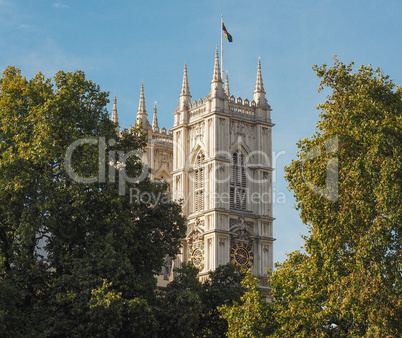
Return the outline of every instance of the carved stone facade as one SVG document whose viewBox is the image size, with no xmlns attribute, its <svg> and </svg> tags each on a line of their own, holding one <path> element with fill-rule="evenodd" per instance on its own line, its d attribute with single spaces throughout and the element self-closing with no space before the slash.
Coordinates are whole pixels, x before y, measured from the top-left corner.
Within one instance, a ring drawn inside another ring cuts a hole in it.
<svg viewBox="0 0 402 338">
<path fill-rule="evenodd" d="M 148 132 L 148 144 L 146 149 L 145 160 L 153 170 L 152 174 L 153 178 L 169 182 L 173 199 L 184 199 L 183 213 L 188 219 L 187 235 L 183 242 L 181 253 L 175 260 L 174 265 L 179 267 L 182 262 L 191 261 L 199 268 L 199 275 L 201 279 L 207 278 L 208 272 L 229 261 L 248 268 L 262 280 L 261 287 L 266 286 L 266 269 L 273 269 L 273 254 L 272 173 L 272 134 L 271 109 L 266 99 L 262 80 L 260 60 L 258 61 L 257 78 L 252 100 L 237 98 L 230 94 L 227 74 L 224 87 L 220 71 L 218 53 L 216 51 L 213 75 L 209 94 L 202 99 L 193 102 L 188 83 L 187 66 L 185 65 L 182 87 L 178 105 L 174 113 L 174 127 L 168 131 L 159 131 L 155 106 L 152 126 L 148 123 L 145 107 L 144 91 L 142 86 L 137 118 Z"/>
</svg>

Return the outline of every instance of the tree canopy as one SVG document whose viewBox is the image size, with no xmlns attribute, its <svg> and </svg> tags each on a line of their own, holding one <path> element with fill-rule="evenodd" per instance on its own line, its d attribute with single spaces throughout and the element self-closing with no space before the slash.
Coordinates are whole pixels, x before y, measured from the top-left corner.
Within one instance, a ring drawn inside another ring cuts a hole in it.
<svg viewBox="0 0 402 338">
<path fill-rule="evenodd" d="M 134 183 L 122 182 L 121 171 L 129 178 L 140 177 L 144 170 L 140 158 L 132 152 L 143 149 L 146 139 L 139 129 L 117 135 L 115 125 L 110 121 L 106 108 L 108 93 L 104 92 L 81 71 L 72 73 L 58 72 L 52 81 L 40 73 L 30 80 L 25 79 L 18 68 L 8 66 L 0 80 L 0 270 L 2 274 L 0 293 L 0 336 L 62 336 L 67 333 L 72 336 L 104 336 L 101 326 L 90 324 L 95 319 L 110 324 L 111 330 L 125 336 L 133 333 L 120 331 L 135 313 L 141 309 L 143 315 L 149 312 L 147 304 L 155 298 L 156 275 L 160 270 L 166 255 L 175 256 L 185 233 L 185 225 L 179 204 L 163 199 L 164 203 L 136 200 L 130 201 L 129 188 L 155 195 L 166 195 L 166 185 L 152 183 L 146 176 Z M 75 146 L 70 158 L 65 154 L 76 140 L 85 140 Z M 71 171 L 86 180 L 79 182 L 71 176 Z M 124 158 L 124 166 L 116 168 L 115 162 Z M 126 194 L 119 193 L 122 185 L 126 186 Z M 120 158 L 124 153 L 133 155 Z"/>
<path fill-rule="evenodd" d="M 259 286 L 259 279 L 252 274 L 250 270 L 245 270 L 244 272 L 245 276 L 241 283 L 246 291 L 241 297 L 239 302 L 237 301 L 232 304 L 223 304 L 219 309 L 223 318 L 227 320 L 228 324 L 228 331 L 227 336 L 230 338 L 236 338 L 240 337 L 249 338 L 263 338 L 273 333 L 276 327 L 276 323 L 273 314 L 273 304 L 268 302 L 265 298 Z"/>
<path fill-rule="evenodd" d="M 402 300 L 402 138 L 402 88 L 396 85 L 379 69 L 362 66 L 355 72 L 352 64 L 346 65 L 336 59 L 333 67 L 313 66 L 321 81 L 319 89 L 328 88 L 331 92 L 326 101 L 318 106 L 320 117 L 315 134 L 309 139 L 303 139 L 298 144 L 298 158 L 285 168 L 289 187 L 294 193 L 302 221 L 308 225 L 310 234 L 305 237 L 305 253 L 294 252 L 278 267 L 271 280 L 274 295 L 278 307 L 276 311 L 282 335 L 387 336 L 401 336 Z"/>
<path fill-rule="evenodd" d="M 176 269 L 176 276 L 173 282 L 169 283 L 166 289 L 162 291 L 157 305 L 158 319 L 161 327 L 157 337 L 209 337 L 213 338 L 226 337 L 228 326 L 226 319 L 222 318 L 218 309 L 224 304 L 229 305 L 239 301 L 244 292 L 244 288 L 241 283 L 244 275 L 234 264 L 228 263 L 217 267 L 215 271 L 210 271 L 208 280 L 207 278 L 202 284 L 197 277 L 199 270 L 190 264 L 184 264 L 180 269 Z"/>
</svg>

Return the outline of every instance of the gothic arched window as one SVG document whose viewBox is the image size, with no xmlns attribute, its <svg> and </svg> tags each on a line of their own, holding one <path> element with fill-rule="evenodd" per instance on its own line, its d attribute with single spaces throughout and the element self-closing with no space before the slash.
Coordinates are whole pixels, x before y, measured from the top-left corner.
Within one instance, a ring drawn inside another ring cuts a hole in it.
<svg viewBox="0 0 402 338">
<path fill-rule="evenodd" d="M 195 175 L 194 180 L 194 212 L 196 212 L 200 211 L 204 209 L 204 190 L 205 184 L 204 180 L 205 176 L 205 167 L 204 169 L 205 156 L 202 151 L 196 156 L 194 175 Z"/>
<path fill-rule="evenodd" d="M 232 155 L 232 159 L 230 177 L 230 208 L 240 210 L 246 210 L 246 169 L 245 165 L 244 156 L 240 150 L 236 150 Z"/>
</svg>

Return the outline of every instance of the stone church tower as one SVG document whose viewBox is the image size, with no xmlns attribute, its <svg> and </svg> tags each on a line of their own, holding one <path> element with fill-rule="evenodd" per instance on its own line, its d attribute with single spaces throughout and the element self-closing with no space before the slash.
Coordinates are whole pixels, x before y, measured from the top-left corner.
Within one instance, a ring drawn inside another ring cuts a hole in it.
<svg viewBox="0 0 402 338">
<path fill-rule="evenodd" d="M 272 134 L 271 109 L 266 99 L 261 73 L 261 64 L 258 60 L 256 84 L 252 100 L 237 98 L 230 94 L 228 76 L 223 84 L 220 71 L 218 51 L 216 51 L 213 74 L 209 94 L 203 98 L 192 102 L 186 64 L 178 106 L 174 113 L 174 127 L 167 133 L 165 128 L 159 129 L 155 104 L 152 126 L 148 121 L 145 105 L 144 88 L 142 84 L 137 119 L 148 132 L 148 143 L 146 151 L 146 161 L 153 170 L 153 178 L 170 182 L 171 196 L 176 200 L 183 199 L 183 214 L 188 218 L 187 235 L 183 242 L 181 253 L 176 259 L 173 266 L 180 266 L 181 262 L 191 261 L 199 270 L 200 279 L 206 279 L 209 271 L 230 261 L 243 267 L 250 268 L 254 275 L 261 279 L 261 288 L 266 287 L 266 268 L 273 269 L 273 240 L 272 187 Z"/>
<path fill-rule="evenodd" d="M 263 287 L 267 268 L 273 269 L 272 192 L 272 126 L 270 115 L 271 109 L 266 100 L 261 73 L 261 65 L 259 60 L 254 95 L 252 102 L 230 95 L 229 84 L 227 75 L 224 88 L 220 72 L 218 51 L 216 51 L 214 68 L 209 95 L 192 103 L 187 74 L 187 67 L 185 66 L 181 93 L 178 107 L 174 114 L 173 141 L 173 176 L 172 181 L 173 199 L 184 199 L 183 212 L 188 220 L 188 229 L 178 261 L 192 261 L 200 270 L 200 277 L 206 277 L 209 271 L 230 261 L 244 267 L 250 268 L 255 275 L 261 278 Z"/>
</svg>

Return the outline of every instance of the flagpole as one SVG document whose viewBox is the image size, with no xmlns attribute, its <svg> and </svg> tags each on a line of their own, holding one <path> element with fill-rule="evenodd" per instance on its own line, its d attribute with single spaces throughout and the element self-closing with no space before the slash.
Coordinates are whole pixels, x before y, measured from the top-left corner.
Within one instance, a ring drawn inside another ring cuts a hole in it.
<svg viewBox="0 0 402 338">
<path fill-rule="evenodd" d="M 220 32 L 221 30 L 221 77 L 223 80 L 223 15 L 221 15 Z"/>
</svg>

